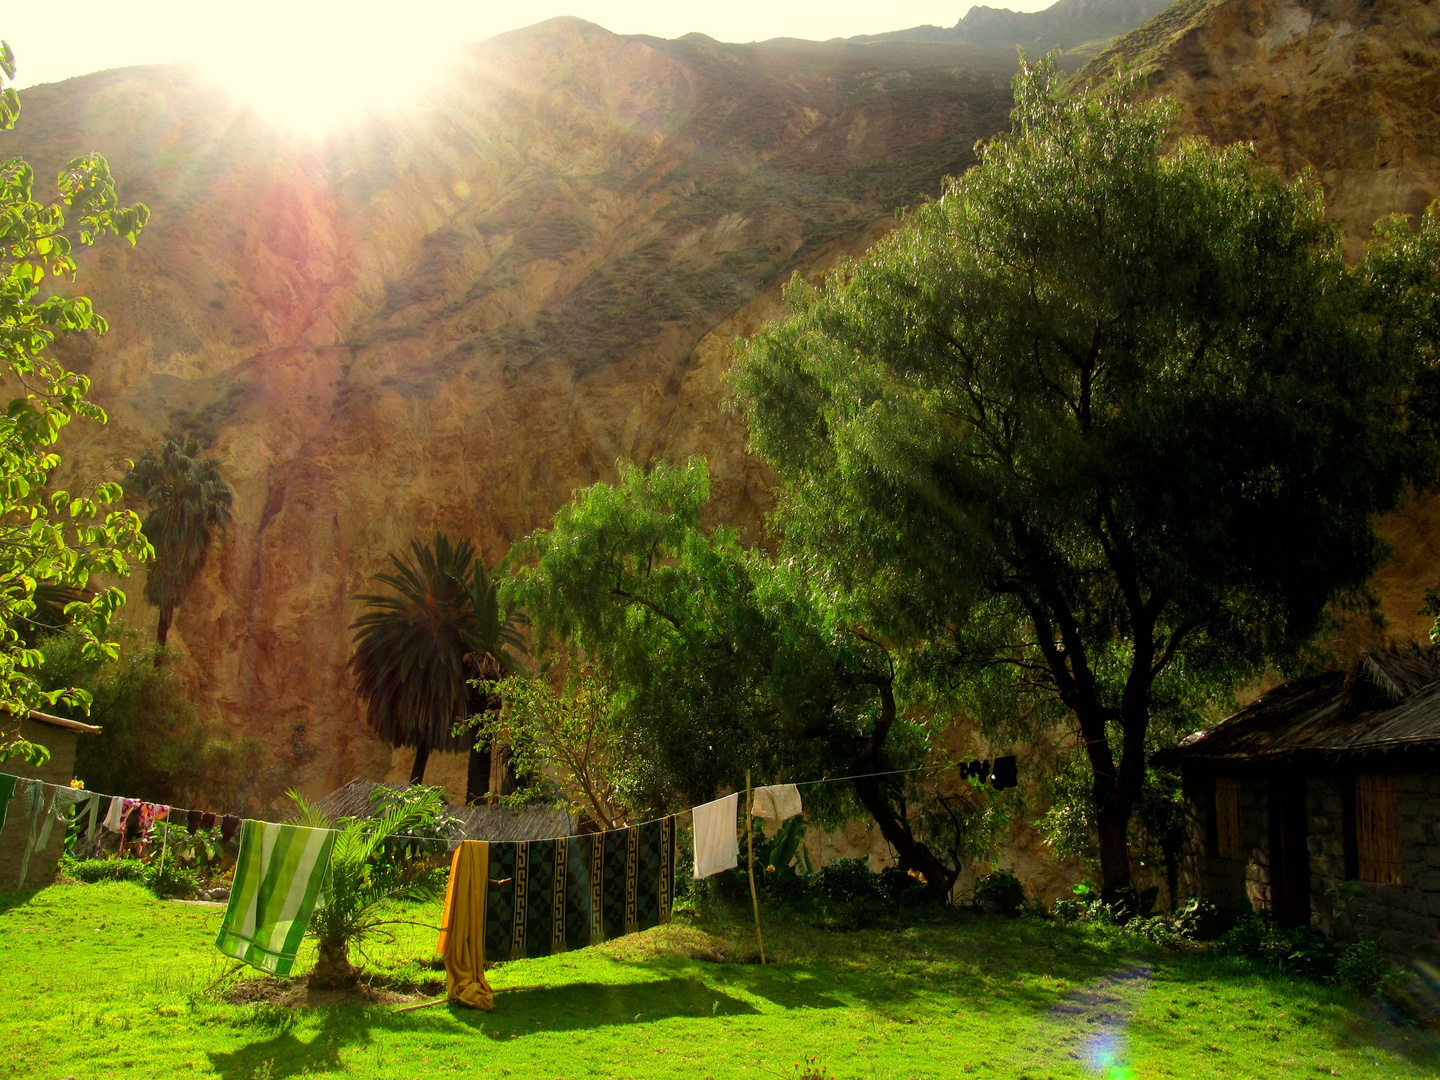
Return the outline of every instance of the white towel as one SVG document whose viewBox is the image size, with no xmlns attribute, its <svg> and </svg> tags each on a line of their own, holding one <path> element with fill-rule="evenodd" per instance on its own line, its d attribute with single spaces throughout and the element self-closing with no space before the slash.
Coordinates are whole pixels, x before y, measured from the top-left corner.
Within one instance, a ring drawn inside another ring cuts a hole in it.
<svg viewBox="0 0 1440 1080">
<path fill-rule="evenodd" d="M 694 878 L 698 880 L 738 865 L 737 814 L 739 794 L 735 793 L 693 809 L 694 857 Z"/>
<path fill-rule="evenodd" d="M 782 822 L 803 812 L 798 787 L 792 784 L 761 787 L 753 790 L 751 812 L 753 816 Z"/>
<path fill-rule="evenodd" d="M 125 799 L 117 796 L 112 798 L 107 814 L 102 825 L 111 832 L 118 833 L 123 830 L 125 817 L 124 810 Z"/>
</svg>

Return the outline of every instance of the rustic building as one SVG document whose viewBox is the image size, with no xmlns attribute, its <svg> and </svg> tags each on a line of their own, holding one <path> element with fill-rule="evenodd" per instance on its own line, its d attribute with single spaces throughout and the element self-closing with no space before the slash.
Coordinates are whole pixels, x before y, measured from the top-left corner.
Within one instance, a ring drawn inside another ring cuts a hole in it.
<svg viewBox="0 0 1440 1080">
<path fill-rule="evenodd" d="M 1211 729 L 1155 756 L 1156 764 L 1181 769 L 1190 822 L 1181 875 L 1181 893 L 1210 897 L 1225 912 L 1268 911 L 1282 924 L 1313 924 L 1340 938 L 1376 935 L 1407 951 L 1440 946 L 1440 649 L 1410 645 L 1370 654 L 1349 671 L 1334 671 L 1285 683 Z"/>
<path fill-rule="evenodd" d="M 16 756 L 0 765 L 0 771 L 21 777 L 35 779 L 58 786 L 68 786 L 73 777 L 77 738 L 100 732 L 100 727 L 32 711 L 29 718 L 21 720 L 20 736 L 28 741 L 45 746 L 50 752 L 49 758 L 39 766 L 33 766 Z M 0 891 L 15 888 L 25 850 L 30 838 L 30 822 L 12 807 L 5 828 L 0 830 Z M 32 853 L 26 879 L 27 889 L 51 884 L 63 849 L 65 829 L 54 828 L 45 847 Z"/>
</svg>

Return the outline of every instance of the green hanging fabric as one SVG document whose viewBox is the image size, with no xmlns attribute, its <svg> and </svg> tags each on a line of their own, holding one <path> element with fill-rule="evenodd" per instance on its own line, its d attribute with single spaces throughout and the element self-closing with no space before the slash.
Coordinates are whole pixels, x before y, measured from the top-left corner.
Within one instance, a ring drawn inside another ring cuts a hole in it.
<svg viewBox="0 0 1440 1080">
<path fill-rule="evenodd" d="M 326 877 L 335 836 L 332 830 L 268 823 L 247 819 L 242 824 L 240 847 L 228 906 L 215 944 L 221 951 L 268 973 L 288 976 Z"/>
<path fill-rule="evenodd" d="M 18 777 L 0 772 L 0 831 L 3 831 L 6 819 L 8 807 L 14 793 Z"/>
</svg>

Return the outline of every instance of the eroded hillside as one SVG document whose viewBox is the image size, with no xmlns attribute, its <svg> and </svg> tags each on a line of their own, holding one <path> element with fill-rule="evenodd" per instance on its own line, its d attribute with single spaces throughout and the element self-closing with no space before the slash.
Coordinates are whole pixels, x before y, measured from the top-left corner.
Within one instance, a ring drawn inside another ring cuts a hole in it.
<svg viewBox="0 0 1440 1080">
<path fill-rule="evenodd" d="M 367 735 L 345 666 L 356 594 L 392 552 L 437 529 L 474 537 L 493 563 L 516 538 L 544 523 L 575 487 L 614 475 L 614 461 L 709 455 L 725 516 L 753 530 L 766 506 L 767 481 L 744 451 L 744 431 L 720 408 L 729 343 L 779 313 L 778 284 L 863 250 L 892 224 L 894 208 L 939 192 L 941 178 L 967 168 L 975 141 L 1004 126 L 1015 54 L 966 46 L 722 45 L 698 36 L 677 41 L 620 37 L 576 20 L 559 20 L 476 47 L 423 109 L 401 122 L 373 122 L 323 147 L 287 142 L 180 71 L 158 68 L 121 70 L 25 91 L 20 127 L 0 140 L 0 154 L 24 153 L 44 176 L 75 152 L 102 148 L 130 198 L 150 203 L 154 219 L 136 250 L 106 249 L 87 261 L 81 282 L 115 330 L 67 354 L 92 377 L 113 422 L 67 444 L 76 471 L 118 475 L 125 461 L 172 429 L 195 428 L 209 438 L 235 491 L 235 517 L 172 632 L 200 695 L 231 724 L 303 762 L 316 789 L 387 770 L 392 755 Z M 460 780 L 457 768 L 432 758 L 436 779 Z M 132 620 L 152 625 L 132 587 Z"/>
<path fill-rule="evenodd" d="M 721 406 L 731 341 L 781 314 L 779 283 L 865 249 L 893 224 L 893 208 L 939 192 L 941 178 L 971 164 L 973 142 L 1004 128 L 1014 50 L 928 42 L 719 44 L 697 36 L 675 41 L 618 36 L 576 20 L 559 20 L 477 46 L 424 107 L 400 121 L 374 120 L 321 147 L 284 139 L 182 71 L 128 69 L 26 90 L 20 127 L 0 137 L 0 155 L 26 154 L 44 176 L 73 154 L 97 148 L 109 156 L 127 198 L 148 201 L 155 215 L 139 247 L 87 255 L 80 283 L 115 327 L 104 339 L 67 348 L 113 416 L 110 427 L 66 437 L 75 473 L 120 475 L 124 461 L 171 430 L 194 428 L 210 439 L 236 492 L 234 520 L 172 632 L 199 696 L 237 730 L 264 737 L 314 791 L 389 771 L 392 754 L 368 735 L 345 667 L 356 594 L 391 552 L 436 529 L 474 537 L 491 561 L 551 515 L 576 486 L 612 476 L 616 459 L 710 457 L 723 516 L 756 534 L 767 504 L 768 477 L 744 451 L 744 430 Z M 1189 129 L 1219 140 L 1254 139 L 1265 158 L 1290 171 L 1314 167 L 1353 246 L 1384 211 L 1416 212 L 1438 192 L 1436 8 L 1419 0 L 1304 6 L 1293 0 L 1218 0 L 1177 5 L 1111 52 L 1154 68 L 1153 86 L 1179 97 Z M 1396 631 L 1413 631 L 1416 585 L 1440 578 L 1428 501 L 1391 522 L 1399 553 L 1378 579 Z M 460 786 L 461 769 L 435 756 L 431 777 Z M 132 620 L 154 625 L 132 586 Z"/>
</svg>

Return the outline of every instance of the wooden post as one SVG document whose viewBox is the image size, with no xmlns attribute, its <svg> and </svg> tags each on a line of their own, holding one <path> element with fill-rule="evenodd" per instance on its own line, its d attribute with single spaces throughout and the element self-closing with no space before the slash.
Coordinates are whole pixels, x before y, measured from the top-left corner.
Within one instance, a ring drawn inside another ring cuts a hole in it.
<svg viewBox="0 0 1440 1080">
<path fill-rule="evenodd" d="M 749 880 L 758 946 L 762 966 L 766 963 L 758 906 L 758 896 L 756 890 L 754 875 L 752 812 L 751 771 L 747 769 L 747 783 L 744 813 L 747 841 L 747 856 Z"/>
</svg>

